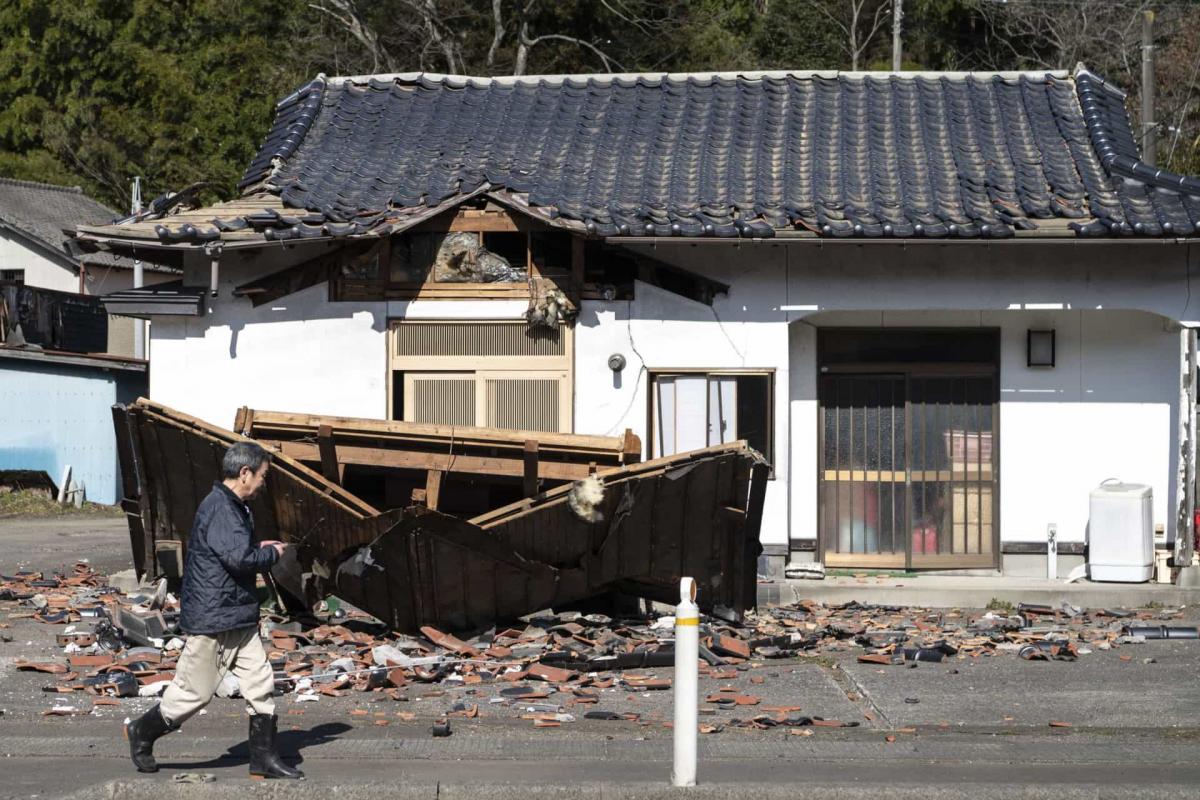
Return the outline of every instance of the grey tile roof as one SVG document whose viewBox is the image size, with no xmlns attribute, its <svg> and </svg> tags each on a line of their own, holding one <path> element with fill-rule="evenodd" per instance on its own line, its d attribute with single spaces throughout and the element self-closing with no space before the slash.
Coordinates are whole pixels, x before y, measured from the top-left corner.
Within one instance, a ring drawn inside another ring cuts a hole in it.
<svg viewBox="0 0 1200 800">
<path fill-rule="evenodd" d="M 787 230 L 836 237 L 1008 237 L 1018 230 L 1063 232 L 1062 220 L 1079 236 L 1190 236 L 1200 221 L 1200 181 L 1150 168 L 1140 160 L 1121 92 L 1082 68 L 1075 73 L 765 73 L 574 76 L 482 79 L 422 74 L 315 80 L 278 104 L 276 121 L 240 185 L 249 197 L 273 192 L 294 215 L 270 210 L 238 220 L 217 220 L 212 231 L 196 231 L 196 238 L 250 226 L 278 239 L 387 232 L 401 219 L 479 191 L 597 235 L 771 236 Z"/>
<path fill-rule="evenodd" d="M 85 195 L 79 186 L 62 186 L 0 177 L 0 221 L 65 258 L 74 261 L 62 248 L 67 237 L 61 232 L 80 224 L 111 222 L 119 216 L 117 212 Z M 96 253 L 84 257 L 85 263 L 109 265 L 129 262 L 104 253 Z"/>
</svg>

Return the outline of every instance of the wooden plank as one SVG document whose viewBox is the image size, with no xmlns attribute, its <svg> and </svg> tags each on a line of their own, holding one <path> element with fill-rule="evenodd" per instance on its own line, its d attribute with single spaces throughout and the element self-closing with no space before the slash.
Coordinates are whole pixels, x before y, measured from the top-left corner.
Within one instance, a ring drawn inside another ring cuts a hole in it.
<svg viewBox="0 0 1200 800">
<path fill-rule="evenodd" d="M 822 477 L 823 481 L 858 482 L 877 482 L 902 484 L 909 480 L 916 482 L 949 482 L 956 473 L 951 470 L 915 470 L 910 472 L 882 470 L 827 470 L 823 470 Z M 980 480 L 990 480 L 992 476 L 991 465 L 966 464 L 964 473 Z"/>
<path fill-rule="evenodd" d="M 750 451 L 748 445 L 743 439 L 734 442 L 705 448 L 639 463 L 616 470 L 601 472 L 600 477 L 607 484 L 611 481 L 622 481 L 664 473 L 671 468 L 712 457 L 724 455 L 742 457 Z M 543 492 L 535 502 L 525 499 L 473 518 L 472 522 L 485 527 L 507 517 L 526 513 L 545 504 L 563 502 L 571 487 L 566 485 Z M 742 488 L 748 490 L 750 481 L 747 471 Z"/>
<path fill-rule="evenodd" d="M 236 412 L 235 417 L 233 431 L 241 435 L 249 435 L 249 431 L 252 427 L 253 411 L 246 406 L 242 406 Z"/>
<path fill-rule="evenodd" d="M 827 567 L 874 568 L 904 569 L 906 557 L 904 553 L 837 553 L 826 550 L 824 562 Z"/>
<path fill-rule="evenodd" d="M 435 510 L 439 508 L 440 493 L 445 472 L 440 470 L 429 470 L 427 474 L 426 487 L 426 504 L 428 508 Z"/>
<path fill-rule="evenodd" d="M 523 492 L 526 497 L 530 497 L 538 493 L 539 461 L 538 455 L 539 445 L 536 440 L 528 440 L 524 443 L 523 486 Z"/>
<path fill-rule="evenodd" d="M 457 454 L 448 456 L 441 453 L 413 452 L 366 447 L 341 445 L 337 449 L 337 457 L 340 465 L 353 465 L 425 471 L 435 469 L 461 474 L 475 474 L 522 479 L 525 474 L 525 458 L 483 457 Z M 317 443 L 261 439 L 262 443 L 295 460 L 312 463 L 320 463 L 321 457 Z M 537 465 L 541 480 L 573 481 L 588 477 L 588 467 L 584 465 L 540 460 Z M 614 466 L 603 468 L 605 473 L 619 469 Z"/>
<path fill-rule="evenodd" d="M 742 592 L 740 597 L 735 596 L 733 606 L 739 613 L 757 606 L 757 559 L 761 551 L 760 534 L 765 504 L 765 493 L 770 469 L 767 464 L 760 462 L 754 464 L 751 470 L 751 483 L 745 523 L 741 528 L 744 557 L 741 571 L 735 574 L 740 576 L 741 585 L 733 584 Z"/>
<path fill-rule="evenodd" d="M 322 474 L 327 480 L 340 486 L 341 482 L 342 467 L 339 463 L 336 446 L 333 439 L 332 428 L 328 425 L 320 425 L 317 431 L 317 444 Z"/>
<path fill-rule="evenodd" d="M 184 430 L 207 439 L 219 442 L 225 447 L 247 438 L 215 427 L 199 419 L 152 402 L 144 398 L 139 398 L 136 404 L 150 422 L 169 428 Z M 366 516 L 377 516 L 379 511 L 355 496 L 327 481 L 319 474 L 281 453 L 276 460 L 276 467 L 294 474 L 302 482 L 323 487 L 328 495 L 348 510 Z"/>
<path fill-rule="evenodd" d="M 642 444 L 640 438 L 636 435 L 630 429 L 626 429 L 622 438 L 622 464 L 631 464 L 640 462 L 642 455 Z"/>
<path fill-rule="evenodd" d="M 146 530 L 142 518 L 143 502 L 133 450 L 133 442 L 129 415 L 123 407 L 113 406 L 112 414 L 122 485 L 121 505 L 126 514 L 126 520 L 130 535 L 131 552 L 134 560 L 135 574 L 140 578 L 145 575 L 147 556 Z"/>
<path fill-rule="evenodd" d="M 521 448 L 526 440 L 535 439 L 543 452 L 553 447 L 569 451 L 584 451 L 595 450 L 619 453 L 632 442 L 636 442 L 640 454 L 640 439 L 627 429 L 622 436 L 614 437 L 481 427 L 448 426 L 420 423 L 258 410 L 248 410 L 252 429 L 250 436 L 272 438 L 269 433 L 274 429 L 315 428 L 323 424 L 330 425 L 336 434 L 368 432 L 434 440 L 453 439 L 457 447 L 464 443 L 477 443 L 489 446 L 506 443 Z"/>
<path fill-rule="evenodd" d="M 680 576 L 702 576 L 708 572 L 707 565 L 710 556 L 712 540 L 725 533 L 721 511 L 724 506 L 720 501 L 718 482 L 722 460 L 709 460 L 700 464 L 683 479 L 687 486 L 686 494 L 682 510 L 683 520 L 680 561 Z M 697 587 L 709 591 L 707 586 Z"/>
</svg>

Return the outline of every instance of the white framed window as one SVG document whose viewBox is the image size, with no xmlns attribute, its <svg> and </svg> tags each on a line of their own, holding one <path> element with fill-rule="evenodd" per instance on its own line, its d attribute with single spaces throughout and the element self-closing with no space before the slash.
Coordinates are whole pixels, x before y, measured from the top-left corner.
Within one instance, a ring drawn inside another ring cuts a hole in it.
<svg viewBox="0 0 1200 800">
<path fill-rule="evenodd" d="M 767 371 L 709 372 L 699 371 L 651 372 L 650 379 L 650 405 L 651 457 L 660 457 L 744 439 L 770 461 L 773 456 L 773 372 Z"/>
<path fill-rule="evenodd" d="M 25 280 L 25 269 L 4 269 L 0 271 L 0 282 L 12 282 L 23 285 Z"/>
<path fill-rule="evenodd" d="M 554 331 L 530 330 L 522 320 L 405 320 L 392 323 L 390 336 L 391 418 L 420 423 L 566 433 L 573 431 L 573 330 L 564 326 Z"/>
</svg>

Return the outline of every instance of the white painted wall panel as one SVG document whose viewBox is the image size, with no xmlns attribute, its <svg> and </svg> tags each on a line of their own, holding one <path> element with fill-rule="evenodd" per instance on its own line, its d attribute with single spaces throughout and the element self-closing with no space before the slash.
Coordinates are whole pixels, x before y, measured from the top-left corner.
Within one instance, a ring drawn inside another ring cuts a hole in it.
<svg viewBox="0 0 1200 800">
<path fill-rule="evenodd" d="M 232 426 L 237 408 L 246 404 L 253 408 L 382 419 L 387 417 L 386 304 L 330 304 L 325 285 L 311 288 L 253 310 L 248 300 L 231 298 L 232 285 L 222 283 L 222 297 L 207 318 L 157 317 L 151 327 L 153 350 L 150 390 L 152 399 L 225 428 Z"/>
<path fill-rule="evenodd" d="M 20 269 L 25 271 L 24 281 L 25 285 L 67 292 L 79 292 L 79 275 L 62 263 L 45 256 L 36 249 L 30 247 L 21 239 L 6 231 L 0 231 L 0 270 Z"/>
</svg>

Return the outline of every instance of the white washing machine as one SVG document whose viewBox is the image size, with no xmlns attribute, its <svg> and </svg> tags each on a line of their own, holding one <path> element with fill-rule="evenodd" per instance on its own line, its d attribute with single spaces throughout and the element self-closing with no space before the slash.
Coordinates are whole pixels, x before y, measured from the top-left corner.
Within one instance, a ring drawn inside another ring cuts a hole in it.
<svg viewBox="0 0 1200 800">
<path fill-rule="evenodd" d="M 1146 582 L 1152 578 L 1154 566 L 1154 538 L 1152 512 L 1152 490 L 1150 486 L 1109 480 L 1103 483 L 1091 492 L 1088 543 L 1089 578 L 1094 581 L 1121 582 Z"/>
</svg>

